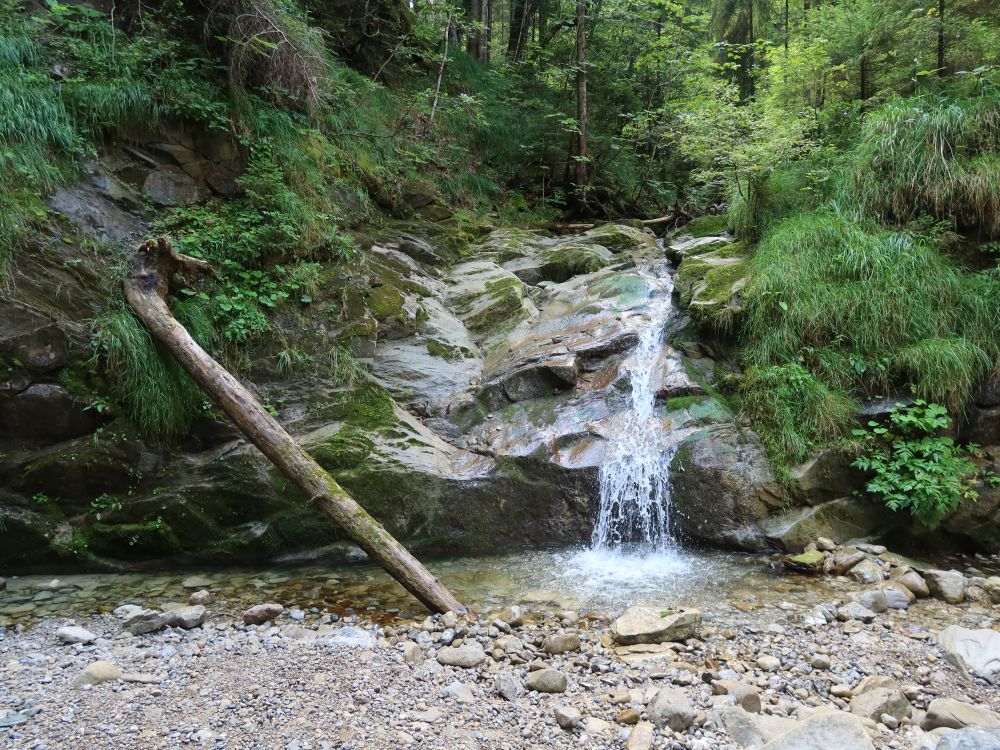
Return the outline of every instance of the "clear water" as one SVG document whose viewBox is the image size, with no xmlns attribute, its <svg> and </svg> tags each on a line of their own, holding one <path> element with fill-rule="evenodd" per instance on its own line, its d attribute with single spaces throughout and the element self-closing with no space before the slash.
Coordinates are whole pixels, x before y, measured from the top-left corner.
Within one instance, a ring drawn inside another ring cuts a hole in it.
<svg viewBox="0 0 1000 750">
<path fill-rule="evenodd" d="M 600 549 L 527 550 L 505 555 L 428 561 L 428 567 L 468 606 L 481 612 L 518 602 L 546 612 L 567 609 L 613 615 L 632 603 L 697 606 L 709 612 L 723 612 L 737 599 L 757 602 L 761 591 L 780 597 L 788 582 L 771 575 L 767 559 L 712 551 L 672 551 L 656 554 L 647 549 L 625 547 L 612 552 Z M 376 620 L 423 616 L 423 610 L 399 585 L 374 564 L 355 563 L 160 573 L 95 574 L 21 577 L 10 580 L 7 592 L 0 594 L 0 625 L 108 612 L 126 602 L 159 608 L 169 603 L 185 602 L 192 591 L 205 587 L 214 593 L 213 611 L 236 614 L 253 604 L 271 600 L 308 610 L 314 608 L 344 615 L 356 613 Z"/>
</svg>

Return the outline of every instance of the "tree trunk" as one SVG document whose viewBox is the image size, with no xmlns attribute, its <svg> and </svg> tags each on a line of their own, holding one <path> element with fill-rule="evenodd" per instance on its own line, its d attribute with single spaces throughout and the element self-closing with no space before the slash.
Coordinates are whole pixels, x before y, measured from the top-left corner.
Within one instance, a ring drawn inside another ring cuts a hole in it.
<svg viewBox="0 0 1000 750">
<path fill-rule="evenodd" d="M 859 63 L 859 96 L 862 112 L 866 107 L 866 103 L 870 95 L 869 90 L 869 62 L 867 53 L 862 53 Z"/>
<path fill-rule="evenodd" d="M 576 152 L 575 180 L 578 197 L 581 206 L 585 205 L 585 192 L 588 181 L 588 169 L 587 152 L 588 148 L 587 135 L 588 125 L 587 121 L 586 22 L 587 0 L 577 0 L 576 5 L 577 24 L 576 35 L 576 56 L 577 110 L 578 132 L 576 140 L 577 145 Z"/>
<path fill-rule="evenodd" d="M 789 0 L 785 0 L 784 9 L 784 49 L 787 59 L 787 55 L 789 47 Z"/>
<path fill-rule="evenodd" d="M 510 9 L 510 22 L 507 53 L 509 60 L 513 62 L 521 60 L 527 42 L 532 8 L 531 0 L 511 0 Z"/>
<path fill-rule="evenodd" d="M 451 11 L 449 11 L 446 22 L 446 26 L 444 36 L 444 49 L 438 72 L 432 103 L 429 115 L 421 134 L 422 136 L 426 136 L 430 131 L 433 125 L 440 97 L 444 70 L 448 60 L 449 48 L 453 30 L 453 16 Z"/>
<path fill-rule="evenodd" d="M 139 247 L 133 258 L 133 268 L 124 283 L 125 297 L 138 317 L 237 426 L 282 472 L 302 490 L 312 505 L 335 521 L 353 541 L 407 590 L 432 611 L 462 613 L 466 608 L 396 540 L 337 484 L 258 402 L 237 379 L 207 354 L 173 316 L 167 301 L 170 293 L 199 277 L 215 274 L 207 263 L 173 252 L 168 237 L 155 241 L 148 241 Z"/>
<path fill-rule="evenodd" d="M 493 33 L 493 0 L 481 0 L 483 4 L 484 8 L 483 16 L 485 25 L 485 31 L 484 35 L 485 41 L 482 58 L 483 63 L 490 63 Z"/>
<path fill-rule="evenodd" d="M 938 5 L 937 50 L 937 59 L 938 77 L 945 77 L 945 39 L 944 26 L 945 0 L 939 0 Z"/>
<path fill-rule="evenodd" d="M 467 38 L 467 53 L 476 60 L 481 60 L 482 18 L 482 0 L 469 0 L 469 19 L 472 25 L 469 30 Z"/>
</svg>

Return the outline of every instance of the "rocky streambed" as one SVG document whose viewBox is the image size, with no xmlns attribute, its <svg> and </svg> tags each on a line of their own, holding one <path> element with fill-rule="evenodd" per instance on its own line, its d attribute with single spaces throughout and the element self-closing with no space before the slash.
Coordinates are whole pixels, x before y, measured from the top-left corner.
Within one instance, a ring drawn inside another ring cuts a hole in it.
<svg viewBox="0 0 1000 750">
<path fill-rule="evenodd" d="M 611 612 L 555 609 L 536 602 L 471 615 L 408 618 L 399 613 L 339 614 L 297 601 L 255 603 L 233 596 L 224 579 L 188 579 L 189 601 L 132 601 L 114 612 L 0 628 L 0 739 L 10 748 L 361 748 L 525 748 L 560 747 L 701 749 L 980 750 L 1000 748 L 1000 578 L 988 574 L 999 560 L 969 560 L 961 570 L 918 570 L 884 549 L 837 546 L 822 538 L 802 558 L 788 560 L 788 583 L 817 582 L 827 599 L 797 598 L 796 589 L 780 589 L 755 607 L 731 593 L 705 612 L 662 600 Z"/>
</svg>

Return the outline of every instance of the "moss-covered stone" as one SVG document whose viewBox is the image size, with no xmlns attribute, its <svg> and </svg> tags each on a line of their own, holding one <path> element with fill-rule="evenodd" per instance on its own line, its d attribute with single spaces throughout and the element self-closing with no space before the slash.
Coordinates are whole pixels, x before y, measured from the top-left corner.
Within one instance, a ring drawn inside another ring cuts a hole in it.
<svg viewBox="0 0 1000 750">
<path fill-rule="evenodd" d="M 617 254 L 629 250 L 656 248 L 655 238 L 645 231 L 638 228 L 621 224 L 605 224 L 588 231 L 579 238 L 579 242 L 600 245 Z"/>
<path fill-rule="evenodd" d="M 316 460 L 325 469 L 331 472 L 346 469 L 352 469 L 363 463 L 371 454 L 375 444 L 370 437 L 361 429 L 352 425 L 347 425 L 334 435 L 322 443 L 310 446 L 310 452 Z"/>
<path fill-rule="evenodd" d="M 182 546 L 170 526 L 161 517 L 144 523 L 122 524 L 94 523 L 84 531 L 88 548 L 93 554 L 116 559 L 143 559 L 164 557 L 182 551 Z"/>
<path fill-rule="evenodd" d="M 541 254 L 539 271 L 542 279 L 559 283 L 578 275 L 596 272 L 613 262 L 611 252 L 606 248 L 597 244 L 562 244 L 557 247 L 545 251 Z"/>
<path fill-rule="evenodd" d="M 692 255 L 683 259 L 675 277 L 675 287 L 683 305 L 688 307 L 697 321 L 723 329 L 731 327 L 735 318 L 741 311 L 740 293 L 748 281 L 749 273 L 748 259 L 740 253 L 743 246 L 739 243 L 732 243 L 700 255 Z"/>
<path fill-rule="evenodd" d="M 681 228 L 680 233 L 684 235 L 689 235 L 696 238 L 711 236 L 718 236 L 724 234 L 727 229 L 727 217 L 724 215 L 706 215 L 697 217 Z"/>
<path fill-rule="evenodd" d="M 405 298 L 397 289 L 387 286 L 381 286 L 371 291 L 367 302 L 368 309 L 377 321 L 384 321 L 402 316 Z"/>
<path fill-rule="evenodd" d="M 426 346 L 428 353 L 435 357 L 439 357 L 450 362 L 455 362 L 467 357 L 472 356 L 471 352 L 464 348 L 442 342 L 429 337 L 426 341 Z"/>
<path fill-rule="evenodd" d="M 674 397 L 667 400 L 665 407 L 668 412 L 673 411 L 687 410 L 694 405 L 704 400 L 709 397 L 702 395 L 696 395 L 692 396 L 686 396 Z"/>
<path fill-rule="evenodd" d="M 365 429 L 375 429 L 395 425 L 397 421 L 393 399 L 386 390 L 375 384 L 369 383 L 350 391 L 343 393 L 340 399 L 332 406 L 331 417 Z"/>
</svg>

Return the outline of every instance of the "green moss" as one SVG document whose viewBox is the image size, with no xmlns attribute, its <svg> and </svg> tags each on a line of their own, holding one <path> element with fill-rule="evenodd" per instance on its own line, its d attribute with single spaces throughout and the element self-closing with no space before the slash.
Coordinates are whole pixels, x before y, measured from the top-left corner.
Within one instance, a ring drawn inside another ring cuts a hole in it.
<svg viewBox="0 0 1000 750">
<path fill-rule="evenodd" d="M 518 279 L 503 279 L 496 282 L 487 283 L 487 288 L 490 293 L 490 299 L 486 300 L 476 309 L 464 316 L 463 321 L 469 329 L 481 331 L 498 329 L 505 325 L 515 325 L 524 317 L 522 284 Z"/>
<path fill-rule="evenodd" d="M 311 447 L 310 451 L 314 458 L 328 471 L 334 471 L 354 468 L 360 465 L 370 456 L 374 446 L 372 439 L 362 430 L 352 425 L 346 425 L 338 433 L 320 445 Z"/>
<path fill-rule="evenodd" d="M 566 244 L 543 252 L 541 270 L 543 278 L 559 283 L 567 280 L 577 275 L 596 272 L 607 266 L 611 261 L 607 254 L 607 249 L 597 245 L 573 244 Z"/>
<path fill-rule="evenodd" d="M 375 429 L 394 426 L 398 421 L 395 413 L 394 402 L 387 391 L 374 383 L 369 383 L 343 395 L 342 399 L 334 405 L 333 417 L 352 425 L 367 429 Z"/>
<path fill-rule="evenodd" d="M 633 249 L 639 249 L 655 245 L 655 240 L 642 229 L 619 224 L 606 224 L 586 232 L 581 238 L 581 242 L 592 243 L 605 247 L 615 253 Z"/>
<path fill-rule="evenodd" d="M 371 291 L 368 297 L 367 306 L 372 316 L 379 322 L 402 316 L 405 297 L 396 289 L 389 286 L 380 286 Z"/>
<path fill-rule="evenodd" d="M 740 263 L 712 266 L 707 271 L 692 303 L 694 305 L 705 305 L 722 306 L 729 302 L 739 285 L 746 280 L 748 270 L 745 264 Z"/>
<path fill-rule="evenodd" d="M 688 396 L 674 397 L 667 400 L 665 407 L 668 412 L 672 411 L 687 410 L 692 406 L 706 399 L 708 397 L 700 394 L 693 396 Z"/>
<path fill-rule="evenodd" d="M 96 523 L 85 530 L 84 535 L 88 549 L 95 554 L 120 559 L 139 559 L 166 556 L 181 551 L 181 545 L 170 526 L 160 518 L 141 523 L 119 524 Z"/>
<path fill-rule="evenodd" d="M 705 215 L 692 220 L 681 228 L 681 234 L 690 235 L 696 238 L 722 235 L 727 230 L 727 217 L 724 215 Z"/>
<path fill-rule="evenodd" d="M 458 361 L 464 358 L 467 353 L 463 348 L 456 346 L 446 344 L 435 339 L 426 339 L 426 346 L 428 353 L 433 356 L 442 358 L 450 362 Z"/>
<path fill-rule="evenodd" d="M 686 258 L 682 261 L 675 278 L 675 285 L 683 304 L 690 307 L 695 318 L 704 323 L 708 323 L 719 329 L 729 330 L 741 308 L 737 295 L 748 281 L 748 263 L 743 261 L 734 245 L 725 247 L 722 251 Z"/>
</svg>

